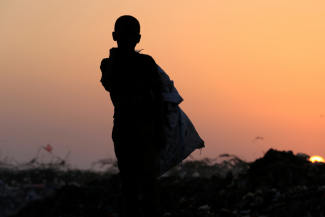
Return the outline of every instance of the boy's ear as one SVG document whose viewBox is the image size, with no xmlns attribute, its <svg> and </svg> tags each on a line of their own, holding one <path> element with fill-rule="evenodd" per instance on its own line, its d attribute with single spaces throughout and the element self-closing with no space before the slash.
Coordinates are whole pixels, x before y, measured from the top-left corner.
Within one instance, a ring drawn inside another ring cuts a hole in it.
<svg viewBox="0 0 325 217">
<path fill-rule="evenodd" d="M 114 32 L 112 32 L 112 36 L 114 41 L 118 40 L 116 38 L 116 33 Z"/>
<path fill-rule="evenodd" d="M 141 38 L 141 35 L 139 33 L 137 43 L 139 43 Z"/>
</svg>

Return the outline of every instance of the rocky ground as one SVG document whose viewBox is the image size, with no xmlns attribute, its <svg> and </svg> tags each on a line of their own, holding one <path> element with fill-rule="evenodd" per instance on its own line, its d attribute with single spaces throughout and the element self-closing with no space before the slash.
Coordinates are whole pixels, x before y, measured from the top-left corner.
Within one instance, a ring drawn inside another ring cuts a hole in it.
<svg viewBox="0 0 325 217">
<path fill-rule="evenodd" d="M 189 162 L 183 166 L 191 175 L 182 175 L 172 174 L 167 177 L 163 177 L 158 180 L 160 192 L 160 198 L 163 216 L 192 217 L 232 216 L 236 217 L 281 216 L 310 216 L 325 217 L 325 163 L 310 163 L 305 155 L 295 155 L 290 151 L 286 152 L 270 149 L 263 157 L 251 163 L 246 163 L 235 157 L 223 162 L 223 166 L 228 162 L 228 172 L 218 164 L 209 165 L 205 162 Z M 22 217 L 27 216 L 79 217 L 83 216 L 110 217 L 121 217 L 121 195 L 119 189 L 120 183 L 119 174 L 96 177 L 88 173 L 89 179 L 84 179 L 83 183 L 74 181 L 66 182 L 61 181 L 36 184 L 21 184 L 25 181 L 9 182 L 9 179 L 2 179 L 0 186 L 0 216 Z M 213 167 L 217 172 L 212 172 Z"/>
</svg>

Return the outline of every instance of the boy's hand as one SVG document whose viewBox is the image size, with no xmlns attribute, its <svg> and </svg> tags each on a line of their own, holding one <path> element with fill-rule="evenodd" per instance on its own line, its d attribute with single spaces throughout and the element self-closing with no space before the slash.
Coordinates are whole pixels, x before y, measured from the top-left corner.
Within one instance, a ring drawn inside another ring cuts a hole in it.
<svg viewBox="0 0 325 217">
<path fill-rule="evenodd" d="M 106 91 L 110 91 L 111 87 L 110 81 L 106 73 L 103 73 L 102 76 L 101 80 L 100 80 L 102 84 Z"/>
<path fill-rule="evenodd" d="M 111 87 L 111 82 L 109 76 L 109 70 L 108 72 L 109 66 L 109 59 L 107 58 L 105 59 L 103 59 L 101 63 L 100 67 L 102 74 L 101 80 L 100 81 L 104 87 L 106 89 L 104 90 L 110 91 Z"/>
</svg>

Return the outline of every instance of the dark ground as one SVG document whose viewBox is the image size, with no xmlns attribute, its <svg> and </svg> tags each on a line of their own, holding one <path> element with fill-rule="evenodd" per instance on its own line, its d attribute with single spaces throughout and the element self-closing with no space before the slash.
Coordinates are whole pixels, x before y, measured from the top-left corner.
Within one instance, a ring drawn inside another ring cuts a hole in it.
<svg viewBox="0 0 325 217">
<path fill-rule="evenodd" d="M 173 168 L 169 177 L 163 177 L 158 180 L 159 184 L 161 207 L 164 216 L 177 217 L 182 216 L 186 217 L 239 216 L 251 217 L 258 216 L 310 216 L 325 217 L 325 163 L 310 163 L 306 157 L 293 155 L 290 151 L 286 152 L 270 149 L 263 157 L 251 163 L 244 162 L 235 156 L 225 154 L 219 157 L 224 159 L 221 163 L 212 163 L 212 160 L 207 159 L 200 161 L 186 161 L 183 168 L 191 174 L 184 177 L 178 168 Z M 119 175 L 106 173 L 102 174 L 88 171 L 60 171 L 53 169 L 34 169 L 27 172 L 21 171 L 12 172 L 3 170 L 0 174 L 0 217 L 8 216 L 14 212 L 13 217 L 33 216 L 66 217 L 94 216 L 99 217 L 121 217 L 121 198 L 119 186 Z"/>
</svg>

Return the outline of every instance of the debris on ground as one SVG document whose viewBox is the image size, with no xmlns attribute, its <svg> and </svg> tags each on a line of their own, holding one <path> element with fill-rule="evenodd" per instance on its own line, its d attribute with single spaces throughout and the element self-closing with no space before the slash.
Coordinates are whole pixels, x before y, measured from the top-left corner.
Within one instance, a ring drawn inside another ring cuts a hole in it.
<svg viewBox="0 0 325 217">
<path fill-rule="evenodd" d="M 230 163 L 216 163 L 212 165 L 206 160 L 200 162 L 188 161 L 184 163 L 184 167 L 191 175 L 177 175 L 177 170 L 173 170 L 169 175 L 163 176 L 158 179 L 162 216 L 177 217 L 221 217 L 225 216 L 234 217 L 296 216 L 308 217 L 306 216 L 320 217 L 325 216 L 325 164 L 320 162 L 312 163 L 308 160 L 308 156 L 303 154 L 295 155 L 290 151 L 279 151 L 271 149 L 263 157 L 251 163 L 244 162 L 234 156 L 226 155 L 220 157 L 230 157 Z M 40 182 L 30 182 L 31 178 L 26 178 L 25 185 L 23 179 L 12 180 L 0 178 L 0 217 L 10 216 L 14 217 L 35 216 L 57 216 L 66 217 L 71 216 L 122 217 L 122 212 L 119 174 L 113 174 L 109 177 L 96 177 L 82 183 L 76 179 L 65 182 L 61 181 L 54 182 L 47 180 Z M 15 213 L 11 207 L 16 207 Z M 17 209 L 19 204 L 23 205 Z M 224 166 L 228 167 L 227 171 Z"/>
</svg>

